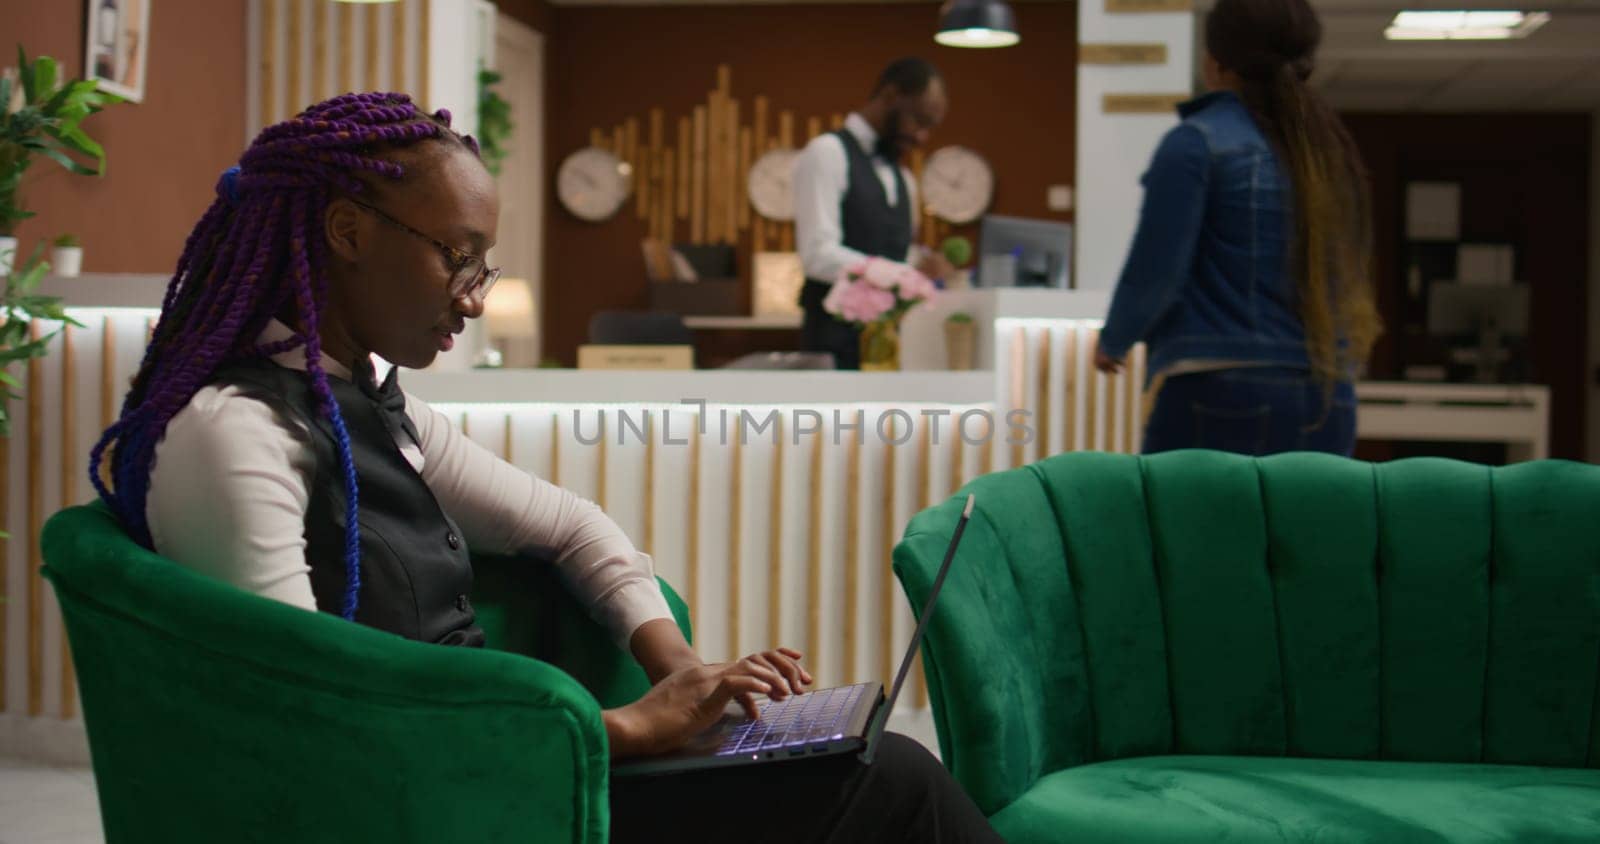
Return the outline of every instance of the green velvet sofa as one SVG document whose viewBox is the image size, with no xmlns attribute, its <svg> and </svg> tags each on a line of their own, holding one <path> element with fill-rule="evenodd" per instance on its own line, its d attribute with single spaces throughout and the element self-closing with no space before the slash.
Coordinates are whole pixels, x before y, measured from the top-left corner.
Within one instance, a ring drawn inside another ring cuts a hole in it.
<svg viewBox="0 0 1600 844">
<path fill-rule="evenodd" d="M 474 600 L 491 649 L 461 649 L 425 644 L 261 598 L 182 568 L 134 544 L 102 505 L 64 509 L 49 521 L 43 534 L 44 572 L 61 602 L 76 668 L 107 842 L 125 842 L 605 842 L 608 832 L 608 749 L 599 709 L 636 699 L 649 686 L 640 667 L 572 602 L 546 565 L 494 558 L 476 558 Z M 681 626 L 688 632 L 687 610 L 676 595 L 665 589 Z"/>
<path fill-rule="evenodd" d="M 1373 464 L 1311 453 L 1256 458 L 1189 450 L 1147 457 L 1074 452 L 972 482 L 979 503 L 930 624 L 923 655 L 944 762 L 1010 842 L 1265 842 L 1600 841 L 1600 466 L 1551 461 L 1492 468 L 1432 458 Z M 922 607 L 963 502 L 961 495 L 915 516 L 894 553 L 894 568 L 913 607 Z"/>
</svg>

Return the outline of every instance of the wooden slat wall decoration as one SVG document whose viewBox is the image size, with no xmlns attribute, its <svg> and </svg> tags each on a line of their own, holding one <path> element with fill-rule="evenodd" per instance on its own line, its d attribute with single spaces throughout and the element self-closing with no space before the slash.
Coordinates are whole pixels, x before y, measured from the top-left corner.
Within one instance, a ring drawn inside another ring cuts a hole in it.
<svg viewBox="0 0 1600 844">
<path fill-rule="evenodd" d="M 250 133 L 293 116 L 312 103 L 352 91 L 388 90 L 409 93 L 419 105 L 429 106 L 430 0 L 403 0 L 397 3 L 377 5 L 331 3 L 326 0 L 249 0 L 253 5 L 252 20 L 258 20 L 259 76 L 252 81 L 259 87 L 259 109 L 250 115 Z"/>
</svg>

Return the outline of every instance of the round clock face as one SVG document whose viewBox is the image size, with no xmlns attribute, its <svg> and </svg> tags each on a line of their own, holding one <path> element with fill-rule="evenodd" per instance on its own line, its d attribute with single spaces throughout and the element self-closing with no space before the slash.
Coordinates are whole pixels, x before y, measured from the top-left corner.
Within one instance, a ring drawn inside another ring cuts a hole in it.
<svg viewBox="0 0 1600 844">
<path fill-rule="evenodd" d="M 764 217 L 773 220 L 786 221 L 794 219 L 792 184 L 792 175 L 798 152 L 792 149 L 775 149 L 761 156 L 752 167 L 748 175 L 748 192 L 753 208 Z"/>
<path fill-rule="evenodd" d="M 985 160 L 974 151 L 960 146 L 948 146 L 935 151 L 925 162 L 921 177 L 922 202 L 929 212 L 952 223 L 963 224 L 977 220 L 988 208 L 993 196 L 994 183 L 993 172 Z"/>
<path fill-rule="evenodd" d="M 586 147 L 571 154 L 562 162 L 557 175 L 557 194 L 563 205 L 576 216 L 587 221 L 596 222 L 608 219 L 620 209 L 631 192 L 631 172 L 629 166 L 612 153 L 597 147 Z"/>
</svg>

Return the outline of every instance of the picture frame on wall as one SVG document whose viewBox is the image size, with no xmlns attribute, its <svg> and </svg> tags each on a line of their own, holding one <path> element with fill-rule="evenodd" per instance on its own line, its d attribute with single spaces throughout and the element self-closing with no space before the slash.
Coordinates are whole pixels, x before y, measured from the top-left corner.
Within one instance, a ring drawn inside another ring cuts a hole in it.
<svg viewBox="0 0 1600 844">
<path fill-rule="evenodd" d="M 131 102 L 142 102 L 145 91 L 150 7 L 154 0 L 85 0 L 86 65 L 85 78 L 95 80 L 101 90 L 118 95 Z"/>
</svg>

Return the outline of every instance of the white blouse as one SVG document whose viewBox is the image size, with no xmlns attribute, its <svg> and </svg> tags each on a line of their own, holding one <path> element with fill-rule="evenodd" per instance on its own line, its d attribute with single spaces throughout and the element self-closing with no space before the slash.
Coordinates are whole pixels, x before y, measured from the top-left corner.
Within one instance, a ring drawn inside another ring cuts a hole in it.
<svg viewBox="0 0 1600 844">
<path fill-rule="evenodd" d="M 270 406 L 230 385 L 203 387 L 169 423 L 155 453 L 145 511 L 156 552 L 185 566 L 263 596 L 316 612 L 303 529 L 316 465 L 309 432 L 300 423 L 281 418 Z M 635 548 L 616 523 L 595 504 L 511 465 L 463 435 L 445 415 L 407 394 L 405 407 L 421 441 L 399 433 L 395 442 L 476 552 L 537 554 L 553 559 L 563 581 L 626 652 L 633 632 L 646 621 L 673 617 L 655 578 L 651 558 Z M 278 365 L 304 371 L 304 349 L 294 349 L 271 358 Z M 289 338 L 291 330 L 275 320 L 261 335 L 262 344 Z M 350 378 L 349 370 L 325 357 L 322 362 L 330 377 Z"/>
</svg>

